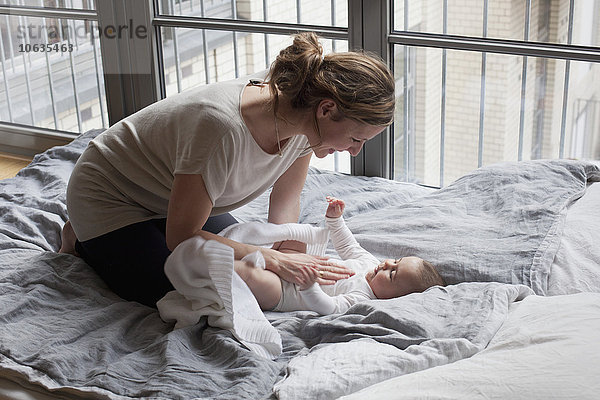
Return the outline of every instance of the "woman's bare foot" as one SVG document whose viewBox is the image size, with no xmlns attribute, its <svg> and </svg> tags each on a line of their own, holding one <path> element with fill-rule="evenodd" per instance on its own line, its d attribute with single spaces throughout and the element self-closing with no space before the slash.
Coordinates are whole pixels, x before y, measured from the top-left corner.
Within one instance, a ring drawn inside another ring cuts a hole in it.
<svg viewBox="0 0 600 400">
<path fill-rule="evenodd" d="M 70 222 L 71 221 L 67 221 L 64 226 L 61 232 L 61 242 L 62 240 L 61 247 L 58 253 L 65 253 L 74 255 L 79 257 L 79 255 L 75 249 L 75 243 L 77 238 Z"/>
</svg>

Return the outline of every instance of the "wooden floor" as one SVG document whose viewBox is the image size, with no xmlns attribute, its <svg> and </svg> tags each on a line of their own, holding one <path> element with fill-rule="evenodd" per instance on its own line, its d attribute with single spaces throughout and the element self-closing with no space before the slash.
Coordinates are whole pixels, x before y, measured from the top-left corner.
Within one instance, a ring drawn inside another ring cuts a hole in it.
<svg viewBox="0 0 600 400">
<path fill-rule="evenodd" d="M 28 165 L 32 160 L 24 157 L 23 157 L 0 153 L 0 180 L 13 177 L 23 168 Z"/>
</svg>

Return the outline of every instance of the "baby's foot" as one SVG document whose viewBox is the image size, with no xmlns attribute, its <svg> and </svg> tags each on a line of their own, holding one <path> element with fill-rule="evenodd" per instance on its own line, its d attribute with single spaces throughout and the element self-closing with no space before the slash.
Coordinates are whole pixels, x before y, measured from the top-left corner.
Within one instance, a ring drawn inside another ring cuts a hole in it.
<svg viewBox="0 0 600 400">
<path fill-rule="evenodd" d="M 71 254 L 76 256 L 80 256 L 75 249 L 75 245 L 77 238 L 70 222 L 71 221 L 67 221 L 64 226 L 61 232 L 61 246 L 58 252 L 61 253 Z"/>
</svg>

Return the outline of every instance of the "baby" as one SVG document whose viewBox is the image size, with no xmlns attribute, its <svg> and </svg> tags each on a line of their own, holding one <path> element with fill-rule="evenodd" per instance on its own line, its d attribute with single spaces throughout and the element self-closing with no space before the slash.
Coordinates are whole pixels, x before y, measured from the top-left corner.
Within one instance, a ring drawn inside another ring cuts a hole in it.
<svg viewBox="0 0 600 400">
<path fill-rule="evenodd" d="M 320 285 L 315 282 L 320 275 L 316 270 L 312 270 L 309 283 L 301 286 L 282 280 L 273 272 L 256 267 L 252 263 L 244 261 L 235 261 L 234 270 L 246 283 L 256 298 L 262 310 L 277 311 L 296 311 L 303 310 L 314 311 L 322 315 L 344 312 L 353 305 L 364 300 L 395 298 L 416 292 L 421 292 L 432 286 L 438 285 L 445 286 L 444 280 L 430 263 L 418 257 L 404 257 L 397 259 L 387 259 L 381 262 L 358 244 L 342 218 L 345 204 L 342 200 L 327 196 L 326 226 L 329 230 L 335 250 L 342 259 L 340 263 L 355 271 L 355 275 L 338 281 L 333 285 Z"/>
</svg>

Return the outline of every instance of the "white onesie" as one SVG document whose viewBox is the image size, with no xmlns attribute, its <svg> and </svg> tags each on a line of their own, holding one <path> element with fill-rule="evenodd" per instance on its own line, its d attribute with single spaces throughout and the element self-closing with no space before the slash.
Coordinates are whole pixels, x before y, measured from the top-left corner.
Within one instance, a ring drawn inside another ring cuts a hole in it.
<svg viewBox="0 0 600 400">
<path fill-rule="evenodd" d="M 366 273 L 373 269 L 379 264 L 379 260 L 360 246 L 346 225 L 342 217 L 339 218 L 326 218 L 326 225 L 329 231 L 335 249 L 342 260 L 338 263 L 355 271 L 355 275 L 347 279 L 339 280 L 333 285 L 320 285 L 316 284 L 305 290 L 299 290 L 295 284 L 282 280 L 282 297 L 273 311 L 298 311 L 303 310 L 314 311 L 324 315 L 344 312 L 353 305 L 361 301 L 377 299 L 365 278 Z"/>
</svg>

